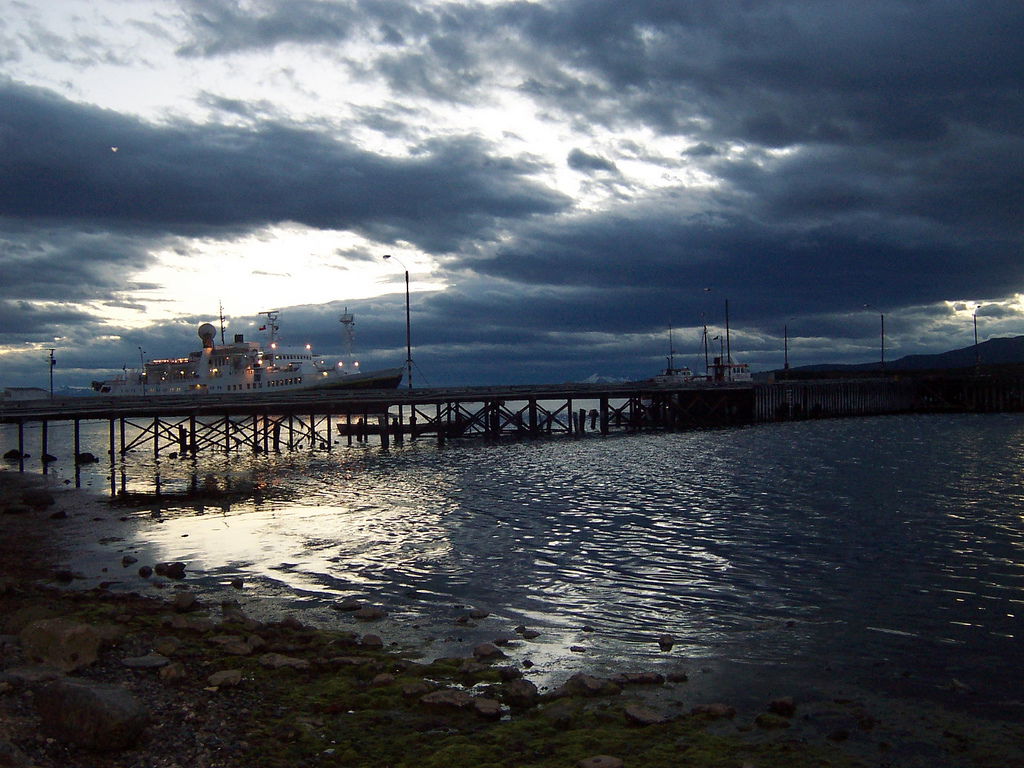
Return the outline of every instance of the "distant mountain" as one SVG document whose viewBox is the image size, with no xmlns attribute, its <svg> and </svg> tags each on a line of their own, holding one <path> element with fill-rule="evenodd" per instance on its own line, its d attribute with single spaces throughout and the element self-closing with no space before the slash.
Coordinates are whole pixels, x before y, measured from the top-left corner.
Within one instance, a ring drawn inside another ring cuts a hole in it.
<svg viewBox="0 0 1024 768">
<path fill-rule="evenodd" d="M 1024 364 L 1024 335 L 1010 338 L 996 338 L 974 345 L 942 353 L 927 355 L 910 355 L 890 361 L 886 359 L 885 368 L 887 371 L 952 369 L 973 367 L 979 359 L 982 366 L 995 365 Z M 879 369 L 879 361 L 869 363 L 855 364 L 822 364 L 793 367 L 789 370 L 810 372 L 825 371 L 867 371 Z"/>
</svg>

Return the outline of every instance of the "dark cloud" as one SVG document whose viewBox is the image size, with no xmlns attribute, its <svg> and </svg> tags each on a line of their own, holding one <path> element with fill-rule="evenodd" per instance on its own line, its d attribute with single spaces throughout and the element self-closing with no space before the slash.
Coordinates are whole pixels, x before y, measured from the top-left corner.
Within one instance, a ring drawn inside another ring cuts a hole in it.
<svg viewBox="0 0 1024 768">
<path fill-rule="evenodd" d="M 527 178 L 534 168 L 530 161 L 491 156 L 492 148 L 473 138 L 434 139 L 424 143 L 413 157 L 395 158 L 376 155 L 302 128 L 268 121 L 253 131 L 225 126 L 183 124 L 156 126 L 108 112 L 67 102 L 39 90 L 0 83 L 0 95 L 7 107 L 0 116 L 0 215 L 25 219 L 62 219 L 122 228 L 134 227 L 184 234 L 251 228 L 289 220 L 319 228 L 350 229 L 387 242 L 398 235 L 428 251 L 453 250 L 464 237 L 479 238 L 504 220 L 556 212 L 569 202 Z"/>
<path fill-rule="evenodd" d="M 571 150 L 567 158 L 567 165 L 574 170 L 585 172 L 594 172 L 599 171 L 614 172 L 617 170 L 615 164 L 602 157 L 586 153 L 578 148 Z"/>
</svg>

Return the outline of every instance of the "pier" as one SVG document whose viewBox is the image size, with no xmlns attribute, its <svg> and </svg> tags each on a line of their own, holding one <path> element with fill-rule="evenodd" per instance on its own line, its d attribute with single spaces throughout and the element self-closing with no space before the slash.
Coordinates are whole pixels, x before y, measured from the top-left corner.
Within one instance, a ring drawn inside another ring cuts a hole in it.
<svg viewBox="0 0 1024 768">
<path fill-rule="evenodd" d="M 371 442 L 383 448 L 423 439 L 443 442 L 462 438 L 529 439 L 556 436 L 580 437 L 625 432 L 701 429 L 803 419 L 846 417 L 896 413 L 1024 411 L 1024 374 L 1018 371 L 981 375 L 974 372 L 846 378 L 813 378 L 727 384 L 704 382 L 666 385 L 649 382 L 378 390 L 317 390 L 275 394 L 205 395 L 155 398 L 91 396 L 7 402 L 0 406 L 0 422 L 16 426 L 18 455 L 7 457 L 8 465 L 24 472 L 30 447 L 40 461 L 43 473 L 52 459 L 48 427 L 56 422 L 71 423 L 72 442 L 53 451 L 78 462 L 108 459 L 112 467 L 130 451 L 147 450 L 155 456 L 186 456 L 208 451 L 261 453 L 303 449 L 327 450 Z M 80 449 L 80 424 L 87 422 L 106 422 L 107 457 L 84 456 Z M 27 446 L 25 427 L 37 424 L 39 445 Z"/>
</svg>

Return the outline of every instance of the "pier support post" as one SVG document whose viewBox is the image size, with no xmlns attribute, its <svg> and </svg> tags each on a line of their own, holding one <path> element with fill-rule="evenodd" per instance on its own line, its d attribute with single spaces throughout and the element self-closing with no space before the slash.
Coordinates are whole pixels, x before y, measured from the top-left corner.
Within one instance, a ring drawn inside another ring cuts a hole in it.
<svg viewBox="0 0 1024 768">
<path fill-rule="evenodd" d="M 24 437 L 24 424 L 20 419 L 18 422 L 18 442 L 19 464 L 19 472 L 24 472 L 24 456 L 25 452 Z"/>
<path fill-rule="evenodd" d="M 385 411 L 378 417 L 379 425 L 378 423 L 381 447 L 384 451 L 389 448 L 389 420 L 386 408 Z"/>
<path fill-rule="evenodd" d="M 155 459 L 159 457 L 159 437 L 160 421 L 158 416 L 155 416 L 153 422 L 153 441 L 154 457 Z"/>
<path fill-rule="evenodd" d="M 601 397 L 599 401 L 600 423 L 600 433 L 606 437 L 609 433 L 609 403 L 607 397 Z"/>
</svg>

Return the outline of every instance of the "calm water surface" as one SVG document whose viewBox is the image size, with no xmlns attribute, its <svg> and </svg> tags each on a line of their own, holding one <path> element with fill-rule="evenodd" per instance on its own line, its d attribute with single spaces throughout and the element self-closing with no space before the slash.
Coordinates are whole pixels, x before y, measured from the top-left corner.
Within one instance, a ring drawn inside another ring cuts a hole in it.
<svg viewBox="0 0 1024 768">
<path fill-rule="evenodd" d="M 476 441 L 439 448 L 427 442 L 382 453 L 376 447 L 293 452 L 275 456 L 204 456 L 197 460 L 155 460 L 143 450 L 130 458 L 123 482 L 128 490 L 153 492 L 157 472 L 164 498 L 158 512 L 135 513 L 123 541 L 103 545 L 111 563 L 125 550 L 147 558 L 186 560 L 194 582 L 214 589 L 239 575 L 247 582 L 242 600 L 277 601 L 323 625 L 348 626 L 352 619 L 327 607 L 340 597 L 356 594 L 391 613 L 380 634 L 415 632 L 443 646 L 513 634 L 519 623 L 538 629 L 542 637 L 514 651 L 537 662 L 537 671 L 623 666 L 701 668 L 722 692 L 780 688 L 780 680 L 861 685 L 909 696 L 946 696 L 970 688 L 972 702 L 995 704 L 1018 717 L 1024 673 L 1024 417 L 1017 415 L 896 417 L 807 422 L 721 431 L 493 444 Z M 173 494 L 192 485 L 236 492 L 238 497 L 202 507 L 176 502 Z M 83 483 L 101 492 L 110 488 L 109 467 L 101 462 L 83 474 Z M 492 614 L 472 628 L 453 623 L 470 605 Z M 653 641 L 664 632 L 676 636 L 676 647 L 667 655 Z M 105 425 L 97 425 L 92 451 L 105 454 Z M 51 452 L 62 443 L 52 430 Z M 132 572 L 124 585 L 140 588 Z"/>
</svg>

